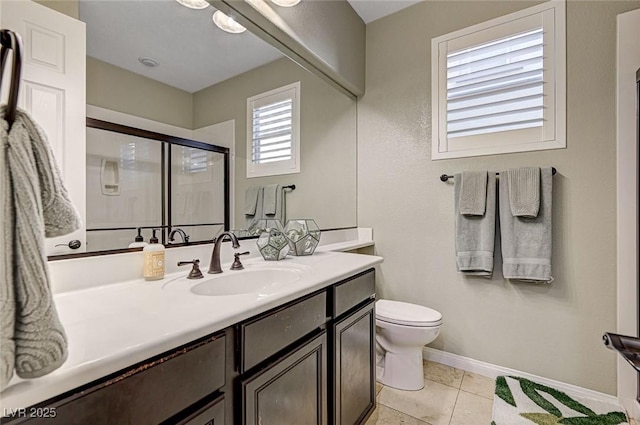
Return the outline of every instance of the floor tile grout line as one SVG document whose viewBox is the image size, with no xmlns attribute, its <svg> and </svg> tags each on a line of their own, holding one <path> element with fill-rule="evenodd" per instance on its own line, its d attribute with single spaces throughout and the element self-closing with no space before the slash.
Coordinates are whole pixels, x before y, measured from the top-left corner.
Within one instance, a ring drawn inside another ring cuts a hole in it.
<svg viewBox="0 0 640 425">
<path fill-rule="evenodd" d="M 429 422 L 427 422 L 406 412 L 397 409 L 379 401 L 376 402 L 379 404 L 385 406 L 385 407 L 401 414 L 412 418 L 418 421 L 427 425 L 433 425 Z"/>
<path fill-rule="evenodd" d="M 459 388 L 458 391 L 456 395 L 456 399 L 454 402 L 450 417 L 448 423 L 450 425 L 453 419 L 454 412 L 455 412 L 458 401 L 458 400 L 460 393 L 461 390 Z"/>
</svg>

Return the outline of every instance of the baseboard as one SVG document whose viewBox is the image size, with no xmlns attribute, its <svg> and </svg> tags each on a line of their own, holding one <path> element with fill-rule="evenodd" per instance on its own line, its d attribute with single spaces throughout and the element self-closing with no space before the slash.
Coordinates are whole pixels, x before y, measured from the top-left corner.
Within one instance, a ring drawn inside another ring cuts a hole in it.
<svg viewBox="0 0 640 425">
<path fill-rule="evenodd" d="M 439 363 L 459 369 L 495 379 L 497 376 L 506 375 L 513 375 L 518 376 L 579 396 L 606 402 L 619 404 L 617 397 L 607 394 L 539 376 L 524 372 L 488 363 L 424 346 L 423 351 L 423 359 Z"/>
</svg>

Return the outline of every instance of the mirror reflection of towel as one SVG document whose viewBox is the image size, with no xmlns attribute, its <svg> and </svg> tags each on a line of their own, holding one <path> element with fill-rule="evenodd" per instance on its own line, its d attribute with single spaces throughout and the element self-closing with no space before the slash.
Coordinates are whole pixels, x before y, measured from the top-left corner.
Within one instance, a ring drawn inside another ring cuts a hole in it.
<svg viewBox="0 0 640 425">
<path fill-rule="evenodd" d="M 264 200 L 263 211 L 265 218 L 273 219 L 277 219 L 284 223 L 285 208 L 284 205 L 284 195 L 282 186 L 278 184 L 271 185 L 264 186 Z"/>
<path fill-rule="evenodd" d="M 262 187 L 258 186 L 248 188 L 245 193 L 245 228 L 250 228 L 251 224 L 256 220 L 262 218 L 263 212 L 263 194 L 264 192 Z"/>
<path fill-rule="evenodd" d="M 258 202 L 258 195 L 261 188 L 262 187 L 254 186 L 246 189 L 245 194 L 245 208 L 244 213 L 248 216 L 252 216 L 252 217 L 256 215 L 257 206 Z"/>
</svg>

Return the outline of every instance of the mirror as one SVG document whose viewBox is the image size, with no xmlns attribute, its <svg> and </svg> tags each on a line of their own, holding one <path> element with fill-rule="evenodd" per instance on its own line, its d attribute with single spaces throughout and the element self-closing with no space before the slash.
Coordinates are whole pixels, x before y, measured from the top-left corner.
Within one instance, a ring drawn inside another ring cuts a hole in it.
<svg viewBox="0 0 640 425">
<path fill-rule="evenodd" d="M 295 185 L 296 189 L 286 194 L 286 218 L 313 218 L 323 230 L 356 227 L 356 102 L 292 61 L 251 33 L 231 34 L 223 32 L 212 24 L 213 6 L 200 10 L 188 9 L 174 0 L 162 0 L 154 2 L 79 0 L 79 18 L 87 25 L 87 117 L 229 148 L 229 225 L 232 230 L 242 228 L 246 222 L 244 212 L 245 194 L 251 187 L 275 184 Z M 246 177 L 247 135 L 247 98 L 299 81 L 301 86 L 300 109 L 300 135 L 301 169 L 299 173 L 253 178 Z M 183 179 L 177 184 L 187 191 L 172 200 L 173 214 L 186 214 L 195 208 L 186 208 L 189 190 L 200 183 Z M 94 197 L 108 196 L 97 192 L 96 185 L 87 180 L 87 202 Z M 138 217 L 145 222 L 157 222 L 159 211 L 155 209 L 149 217 Z M 91 252 L 107 248 L 89 242 L 87 248 Z M 120 237 L 122 243 L 134 241 L 135 233 Z M 193 224 L 204 217 L 192 216 L 183 219 Z M 213 210 L 222 208 L 216 202 L 201 209 Z M 106 208 L 102 219 L 114 217 Z"/>
<path fill-rule="evenodd" d="M 86 143 L 87 213 L 86 243 L 88 251 L 104 251 L 140 247 L 143 240 L 148 241 L 154 233 L 162 244 L 210 241 L 212 237 L 229 228 L 228 174 L 229 162 L 229 149 L 188 139 L 178 138 L 99 120 L 88 118 Z"/>
</svg>

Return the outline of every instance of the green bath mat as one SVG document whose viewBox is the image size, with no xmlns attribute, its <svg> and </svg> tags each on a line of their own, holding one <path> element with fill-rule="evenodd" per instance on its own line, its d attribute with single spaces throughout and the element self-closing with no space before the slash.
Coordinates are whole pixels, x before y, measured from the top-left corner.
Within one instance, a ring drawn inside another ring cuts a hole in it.
<svg viewBox="0 0 640 425">
<path fill-rule="evenodd" d="M 628 425 L 628 420 L 623 408 L 617 404 L 571 395 L 555 389 L 520 377 L 510 376 L 501 376 L 496 379 L 495 394 L 493 408 L 492 425 Z"/>
</svg>

